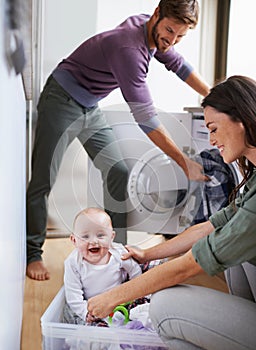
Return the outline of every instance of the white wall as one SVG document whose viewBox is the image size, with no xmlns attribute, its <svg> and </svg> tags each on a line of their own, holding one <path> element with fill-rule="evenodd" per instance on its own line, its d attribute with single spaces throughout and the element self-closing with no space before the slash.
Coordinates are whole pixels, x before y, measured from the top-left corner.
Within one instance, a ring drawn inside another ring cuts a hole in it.
<svg viewBox="0 0 256 350">
<path fill-rule="evenodd" d="M 26 164 L 25 153 L 26 149 L 25 140 L 25 124 L 26 118 L 25 101 L 22 84 L 21 76 L 16 76 L 13 70 L 9 70 L 4 52 L 3 4 L 3 0 L 0 0 L 0 75 L 1 79 L 0 92 L 0 157 L 1 161 L 0 182 L 0 221 L 1 225 L 0 232 L 0 279 L 1 283 L 0 294 L 0 348 L 16 350 L 20 349 L 20 337 L 22 320 L 23 298 L 23 292 L 25 272 L 25 190 L 26 186 L 25 177 Z"/>
<path fill-rule="evenodd" d="M 237 74 L 250 76 L 251 78 L 256 79 L 256 71 L 255 67 L 256 59 L 256 53 L 254 41 L 255 26 L 256 0 L 237 0 L 235 1 L 231 1 L 230 24 L 229 35 L 227 67 L 227 76 Z"/>
<path fill-rule="evenodd" d="M 96 20 L 97 0 L 74 0 L 76 1 L 64 0 L 42 0 L 44 5 L 43 8 L 44 16 L 42 25 L 44 30 L 42 34 L 43 40 L 43 81 L 45 81 L 52 69 L 64 58 L 68 55 L 81 43 L 96 32 Z"/>
</svg>

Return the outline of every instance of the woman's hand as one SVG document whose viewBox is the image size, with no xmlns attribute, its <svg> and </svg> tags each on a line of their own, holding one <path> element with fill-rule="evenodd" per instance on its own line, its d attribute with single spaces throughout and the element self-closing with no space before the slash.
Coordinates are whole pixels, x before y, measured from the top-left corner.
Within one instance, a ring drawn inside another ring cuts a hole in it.
<svg viewBox="0 0 256 350">
<path fill-rule="evenodd" d="M 138 263 L 145 263 L 147 261 L 145 255 L 145 250 L 142 249 L 134 246 L 128 246 L 127 244 L 126 248 L 128 251 L 128 252 L 123 254 L 122 257 L 123 260 L 127 260 L 127 259 L 131 258 L 135 259 Z"/>
<path fill-rule="evenodd" d="M 88 319 L 99 318 L 104 318 L 110 315 L 118 304 L 115 304 L 115 303 L 112 296 L 112 298 L 108 296 L 109 292 L 106 292 L 93 297 L 88 300 L 87 308 L 88 312 Z"/>
</svg>

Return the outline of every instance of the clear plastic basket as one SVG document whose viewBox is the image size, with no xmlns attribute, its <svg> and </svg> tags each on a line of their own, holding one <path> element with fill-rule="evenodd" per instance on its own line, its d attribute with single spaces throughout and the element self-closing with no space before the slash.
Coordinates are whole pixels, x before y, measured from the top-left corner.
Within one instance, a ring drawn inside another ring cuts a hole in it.
<svg viewBox="0 0 256 350">
<path fill-rule="evenodd" d="M 64 288 L 62 287 L 49 306 L 41 318 L 41 327 L 43 339 L 42 349 L 45 350 L 124 350 L 163 350 L 168 348 L 162 341 L 155 332 L 141 330 L 127 329 L 112 327 L 108 328 L 66 324 L 61 322 L 64 304 Z"/>
</svg>

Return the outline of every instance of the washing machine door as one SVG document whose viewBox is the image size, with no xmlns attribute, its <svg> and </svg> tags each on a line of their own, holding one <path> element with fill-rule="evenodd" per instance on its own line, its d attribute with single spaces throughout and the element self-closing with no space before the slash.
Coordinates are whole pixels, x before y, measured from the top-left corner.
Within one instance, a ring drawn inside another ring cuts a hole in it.
<svg viewBox="0 0 256 350">
<path fill-rule="evenodd" d="M 183 171 L 178 164 L 157 148 L 154 148 L 148 152 L 141 158 L 137 161 L 130 173 L 128 184 L 128 195 L 133 207 L 134 208 L 141 212 L 146 211 L 151 213 L 160 214 L 166 213 L 183 206 L 187 199 L 189 190 L 189 182 Z"/>
</svg>

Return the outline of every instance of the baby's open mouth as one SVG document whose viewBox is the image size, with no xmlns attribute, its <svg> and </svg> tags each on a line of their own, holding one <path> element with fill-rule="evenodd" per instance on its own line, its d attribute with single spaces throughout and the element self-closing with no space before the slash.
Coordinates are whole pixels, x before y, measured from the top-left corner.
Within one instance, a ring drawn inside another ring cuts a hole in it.
<svg viewBox="0 0 256 350">
<path fill-rule="evenodd" d="M 100 249 L 99 247 L 92 247 L 94 248 L 90 248 L 89 251 L 93 253 L 98 253 Z"/>
</svg>

